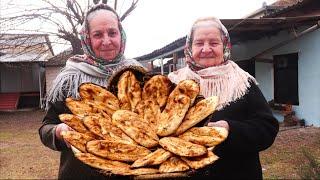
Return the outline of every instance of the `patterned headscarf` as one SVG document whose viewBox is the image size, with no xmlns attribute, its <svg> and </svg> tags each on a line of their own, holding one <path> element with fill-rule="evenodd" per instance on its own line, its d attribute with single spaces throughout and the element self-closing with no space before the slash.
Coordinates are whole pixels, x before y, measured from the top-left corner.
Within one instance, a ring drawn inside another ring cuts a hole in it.
<svg viewBox="0 0 320 180">
<path fill-rule="evenodd" d="M 73 60 L 85 62 L 106 71 L 109 71 L 109 67 L 110 68 L 116 65 L 123 59 L 124 59 L 124 53 L 126 41 L 126 37 L 124 29 L 122 27 L 119 16 L 118 15 L 112 8 L 105 4 L 99 4 L 90 8 L 87 12 L 81 29 L 79 33 L 80 35 L 81 44 L 84 52 L 84 55 L 77 55 L 72 58 Z M 89 33 L 89 28 L 88 16 L 92 13 L 99 10 L 105 10 L 110 11 L 116 15 L 118 21 L 118 25 L 121 35 L 121 42 L 119 54 L 113 59 L 112 60 L 99 58 L 96 56 L 92 48 Z"/>
<path fill-rule="evenodd" d="M 192 56 L 192 45 L 194 32 L 197 27 L 198 29 L 197 25 L 199 22 L 210 21 L 217 25 L 217 27 L 220 31 L 221 37 L 221 39 L 223 43 L 223 50 L 224 58 L 223 56 L 224 62 L 231 60 L 231 43 L 228 31 L 227 30 L 220 20 L 214 17 L 209 17 L 205 18 L 201 18 L 197 20 L 196 20 L 191 29 L 190 33 L 187 37 L 186 41 L 185 50 L 184 50 L 186 58 L 186 62 L 190 68 L 191 69 L 195 71 L 208 68 L 195 62 Z"/>
</svg>

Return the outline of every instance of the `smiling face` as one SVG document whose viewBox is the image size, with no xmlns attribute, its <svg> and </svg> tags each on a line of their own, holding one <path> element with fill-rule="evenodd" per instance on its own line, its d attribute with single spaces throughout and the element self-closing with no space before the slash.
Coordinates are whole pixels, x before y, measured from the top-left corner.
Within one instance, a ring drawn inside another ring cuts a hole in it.
<svg viewBox="0 0 320 180">
<path fill-rule="evenodd" d="M 194 60 L 196 63 L 206 67 L 216 66 L 221 64 L 224 62 L 223 53 L 223 43 L 221 37 L 221 33 L 219 29 L 218 30 L 217 25 L 210 21 L 200 21 L 202 22 L 198 22 L 195 26 L 195 29 L 193 33 L 192 50 L 192 56 Z"/>
<path fill-rule="evenodd" d="M 88 19 L 89 23 L 89 34 L 91 42 L 92 49 L 96 56 L 96 57 L 101 58 L 107 60 L 112 60 L 119 54 L 121 46 L 121 34 L 119 29 L 118 22 L 116 15 L 109 11 L 105 10 L 102 10 L 98 11 Z"/>
</svg>

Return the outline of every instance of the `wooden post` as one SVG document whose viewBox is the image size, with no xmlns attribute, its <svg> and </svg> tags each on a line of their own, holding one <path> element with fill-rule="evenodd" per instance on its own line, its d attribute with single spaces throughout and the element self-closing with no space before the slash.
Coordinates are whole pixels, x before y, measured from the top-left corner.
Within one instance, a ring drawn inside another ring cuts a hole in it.
<svg viewBox="0 0 320 180">
<path fill-rule="evenodd" d="M 176 71 L 177 69 L 177 63 L 178 55 L 176 51 L 174 54 L 173 52 L 173 71 Z"/>
<path fill-rule="evenodd" d="M 163 60 L 163 58 L 160 59 L 161 71 L 162 76 L 164 73 Z"/>
</svg>

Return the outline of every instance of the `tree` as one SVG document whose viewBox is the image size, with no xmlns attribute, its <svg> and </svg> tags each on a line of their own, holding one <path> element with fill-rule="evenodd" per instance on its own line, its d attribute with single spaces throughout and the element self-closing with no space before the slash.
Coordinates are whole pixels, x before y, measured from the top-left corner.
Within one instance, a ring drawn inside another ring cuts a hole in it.
<svg viewBox="0 0 320 180">
<path fill-rule="evenodd" d="M 122 1 L 121 9 L 119 9 L 117 0 L 110 1 L 106 0 L 93 0 L 91 3 L 91 0 L 62 0 L 58 1 L 42 0 L 38 0 L 39 4 L 35 5 L 27 5 L 19 6 L 20 1 L 15 2 L 11 1 L 5 5 L 1 3 L 1 7 L 0 11 L 1 15 L 0 22 L 1 26 L 0 33 L 0 39 L 2 34 L 5 32 L 19 32 L 36 31 L 45 34 L 47 34 L 51 37 L 53 46 L 56 44 L 65 44 L 66 42 L 72 46 L 72 54 L 83 54 L 78 32 L 84 19 L 85 12 L 91 5 L 99 3 L 104 3 L 109 5 L 115 9 L 119 14 L 122 22 L 136 7 L 138 0 L 131 0 L 131 4 L 128 4 L 129 7 L 122 14 L 121 11 L 125 0 Z M 28 28 L 34 24 L 40 24 L 38 28 Z M 0 53 L 1 51 L 1 45 L 0 47 Z"/>
</svg>

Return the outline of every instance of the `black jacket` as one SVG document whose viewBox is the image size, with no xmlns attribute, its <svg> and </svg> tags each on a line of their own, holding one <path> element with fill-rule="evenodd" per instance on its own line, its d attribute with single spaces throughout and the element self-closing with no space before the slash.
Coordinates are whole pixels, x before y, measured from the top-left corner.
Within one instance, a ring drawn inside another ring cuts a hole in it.
<svg viewBox="0 0 320 180">
<path fill-rule="evenodd" d="M 246 94 L 240 99 L 221 110 L 213 113 L 209 120 L 204 123 L 213 122 L 220 120 L 226 120 L 229 125 L 229 134 L 226 140 L 215 148 L 214 153 L 220 158 L 214 164 L 206 168 L 199 170 L 194 177 L 202 177 L 207 176 L 217 179 L 262 179 L 262 170 L 259 158 L 259 152 L 266 149 L 272 145 L 278 132 L 279 128 L 278 121 L 274 118 L 270 109 L 263 95 L 258 87 L 252 82 L 251 86 Z"/>
</svg>

